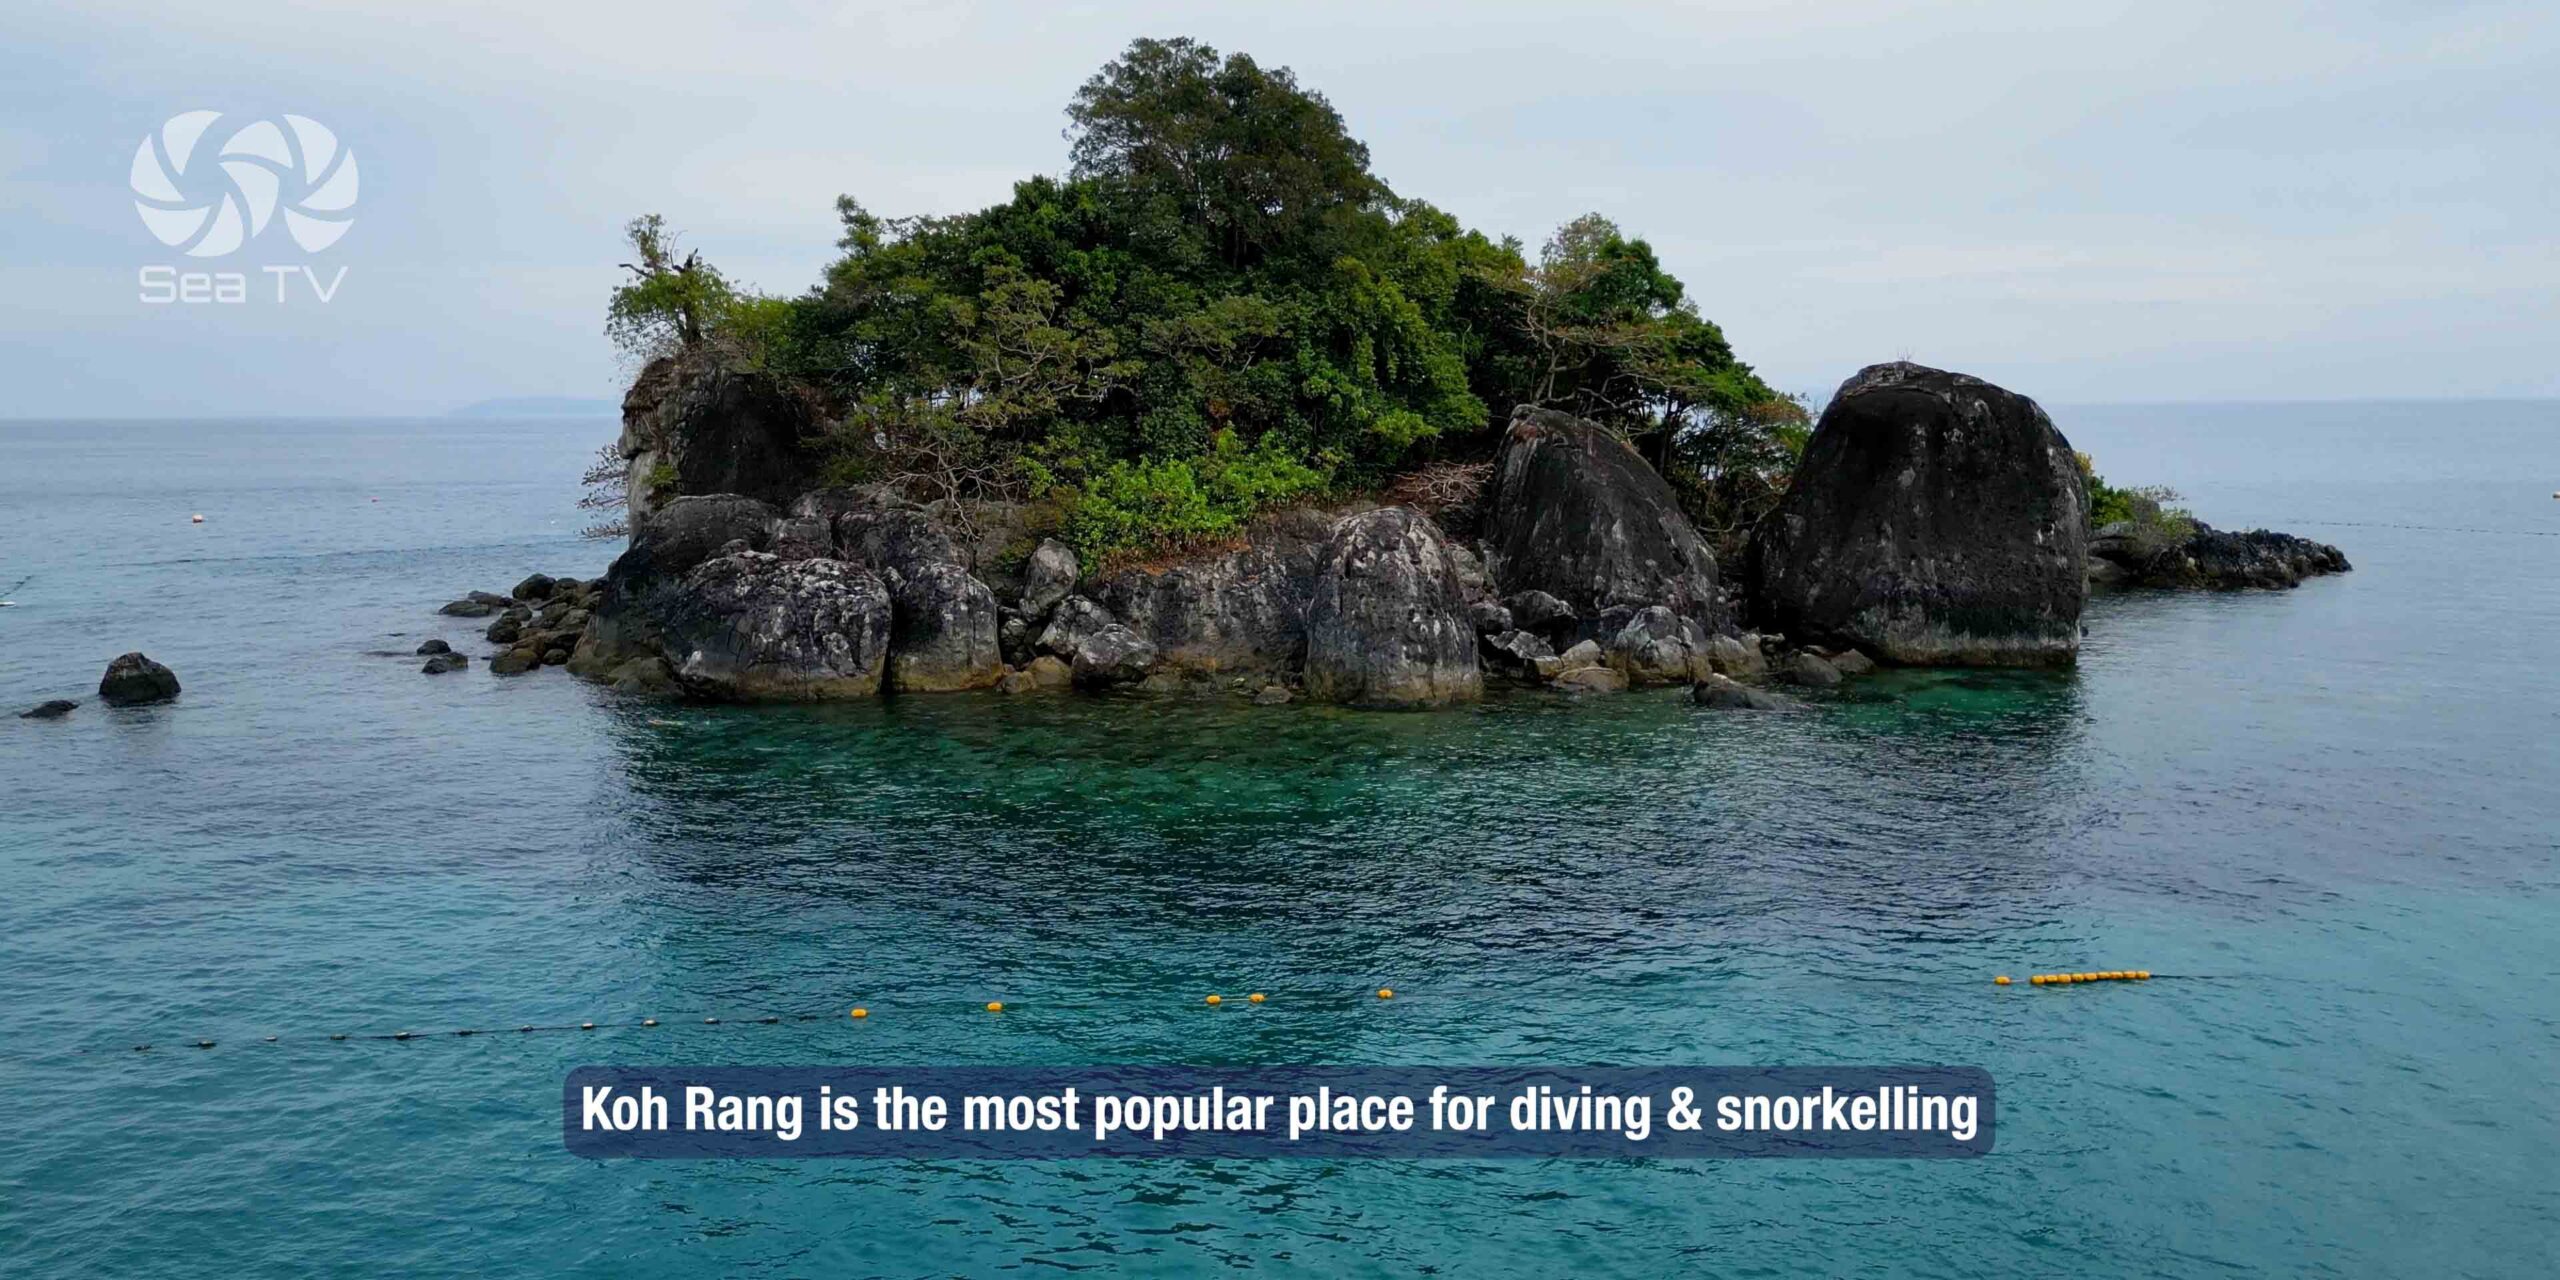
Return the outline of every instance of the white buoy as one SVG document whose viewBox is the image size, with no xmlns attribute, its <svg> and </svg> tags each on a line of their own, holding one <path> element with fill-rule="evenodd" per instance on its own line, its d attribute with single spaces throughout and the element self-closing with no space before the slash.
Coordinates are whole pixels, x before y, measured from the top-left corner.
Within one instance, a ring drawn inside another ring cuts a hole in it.
<svg viewBox="0 0 2560 1280">
<path fill-rule="evenodd" d="M 200 524 L 205 522 L 205 517 L 200 513 L 191 515 L 191 523 Z"/>
</svg>

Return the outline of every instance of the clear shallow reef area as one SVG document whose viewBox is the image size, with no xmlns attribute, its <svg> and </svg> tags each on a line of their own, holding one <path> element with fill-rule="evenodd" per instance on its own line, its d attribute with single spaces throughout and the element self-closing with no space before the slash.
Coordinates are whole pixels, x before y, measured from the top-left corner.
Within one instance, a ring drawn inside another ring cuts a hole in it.
<svg viewBox="0 0 2560 1280">
<path fill-rule="evenodd" d="M 596 574 L 611 548 L 576 541 L 575 474 L 610 422 L 0 423 L 0 587 L 0 700 L 83 699 L 63 721 L 0 720 L 0 1087 L 21 1116 L 0 1156 L 0 1269 L 33 1275 L 982 1274 L 1049 1266 L 1158 1274 L 2191 1274 L 2229 1270 L 2510 1276 L 2560 1266 L 2549 1081 L 2560 1074 L 2560 680 L 2542 651 L 2560 623 L 2560 410 L 2494 405 L 2157 406 L 2055 412 L 2118 483 L 2173 482 L 2219 527 L 2281 527 L 2342 545 L 2358 569 L 2290 592 L 2101 596 L 2076 672 L 1885 674 L 1801 716 L 1702 713 L 1677 690 L 1572 703 L 1543 693 L 1421 715 L 1170 700 L 951 696 L 825 707 L 698 707 L 626 699 L 563 676 L 419 675 L 412 648 L 435 635 L 477 655 L 476 627 L 432 613 L 457 583 L 502 588 L 530 570 Z M 560 1149 L 559 1081 L 588 1063 L 1964 1063 L 2001 1084 L 1999 1153 L 1967 1163 L 591 1163 Z M 92 696 L 107 659 L 138 647 L 184 678 L 176 705 L 111 710 Z M 641 1019 L 658 1028 L 333 1043 L 327 1035 Z M 2143 967 L 2151 984 L 1995 988 L 1993 974 Z"/>
</svg>

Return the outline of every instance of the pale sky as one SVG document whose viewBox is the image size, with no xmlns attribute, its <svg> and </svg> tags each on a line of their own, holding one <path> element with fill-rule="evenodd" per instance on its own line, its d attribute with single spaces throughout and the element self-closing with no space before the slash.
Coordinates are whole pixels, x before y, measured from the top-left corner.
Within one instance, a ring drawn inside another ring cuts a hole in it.
<svg viewBox="0 0 2560 1280">
<path fill-rule="evenodd" d="M 1065 167 L 1062 108 L 1079 83 L 1136 35 L 1188 35 L 1288 67 L 1334 102 L 1392 187 L 1535 246 L 1557 223 L 1594 209 L 1650 240 L 1742 355 L 1783 389 L 1822 394 L 1863 363 L 1905 357 L 1982 375 L 2049 402 L 2560 396 L 2560 5 L 2496 3 L 1542 4 L 1294 1 L 1286 5 L 970 4 L 659 6 L 642 3 L 0 4 L 0 417 L 434 413 L 489 396 L 617 396 L 622 378 L 600 328 L 626 218 L 656 210 L 735 279 L 798 293 L 831 256 L 840 191 L 887 215 L 968 210 L 1004 199 L 1014 178 Z M 307 253 L 274 224 L 234 254 L 196 260 L 158 242 L 133 207 L 134 151 L 173 115 L 219 110 L 183 180 L 218 175 L 214 152 L 248 122 L 292 113 L 326 124 L 359 162 L 362 192 L 343 240 Z M 145 304 L 137 273 L 158 266 L 246 275 L 248 303 Z M 296 275 L 283 305 L 264 266 L 306 264 L 343 283 L 324 305 Z"/>
</svg>

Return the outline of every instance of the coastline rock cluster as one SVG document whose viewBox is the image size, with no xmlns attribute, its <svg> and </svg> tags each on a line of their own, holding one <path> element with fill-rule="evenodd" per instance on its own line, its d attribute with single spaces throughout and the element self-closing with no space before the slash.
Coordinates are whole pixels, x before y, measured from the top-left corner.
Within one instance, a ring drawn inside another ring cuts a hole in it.
<svg viewBox="0 0 2560 1280">
<path fill-rule="evenodd" d="M 2337 547 L 2288 534 L 2257 530 L 2231 534 L 2197 521 L 2184 537 L 2164 542 L 2148 540 L 2128 522 L 2117 522 L 2096 530 L 2089 543 L 2088 577 L 2096 585 L 2221 589 L 2291 589 L 2309 577 L 2350 571 L 2351 565 Z"/>
<path fill-rule="evenodd" d="M 455 616 L 488 616 L 498 675 L 553 664 L 621 686 L 726 700 L 806 700 L 986 689 L 1017 695 L 1064 689 L 1222 692 L 1268 705 L 1300 699 L 1359 706 L 1421 707 L 1473 702 L 1489 687 L 1526 685 L 1575 695 L 1684 684 L 1704 708 L 1772 711 L 1802 705 L 1767 686 L 1828 690 L 1886 664 L 2032 666 L 2073 662 L 2093 563 L 2112 564 L 2124 580 L 2278 586 L 2346 567 L 2335 549 L 2276 534 L 2197 532 L 2176 547 L 2139 549 L 2117 529 L 2090 530 L 2071 446 L 2035 402 L 1977 379 L 1906 363 L 1870 366 L 1845 383 L 1816 426 L 1790 490 L 1734 582 L 1684 514 L 1673 488 L 1619 436 L 1589 421 L 1526 405 L 1516 411 L 1471 522 L 1458 536 L 1414 506 L 1367 504 L 1269 513 L 1234 544 L 1166 563 L 1093 571 L 1056 540 L 1002 556 L 886 488 L 793 490 L 809 406 L 770 385 L 657 363 L 626 398 L 625 456 L 677 481 L 633 506 L 632 541 L 601 580 L 532 577 L 505 595 L 475 592 L 444 607 Z"/>
</svg>

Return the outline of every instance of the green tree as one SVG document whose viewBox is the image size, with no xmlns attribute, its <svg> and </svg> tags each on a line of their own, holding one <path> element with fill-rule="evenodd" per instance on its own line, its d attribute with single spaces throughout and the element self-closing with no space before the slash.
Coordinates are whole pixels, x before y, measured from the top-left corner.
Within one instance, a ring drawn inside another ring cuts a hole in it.
<svg viewBox="0 0 2560 1280">
<path fill-rule="evenodd" d="M 649 213 L 626 224 L 625 235 L 638 261 L 620 264 L 633 278 L 615 289 L 608 303 L 607 334 L 625 354 L 644 360 L 700 346 L 739 299 L 725 278 L 694 252 L 676 257 L 673 234 L 666 230 L 662 216 Z"/>
</svg>

